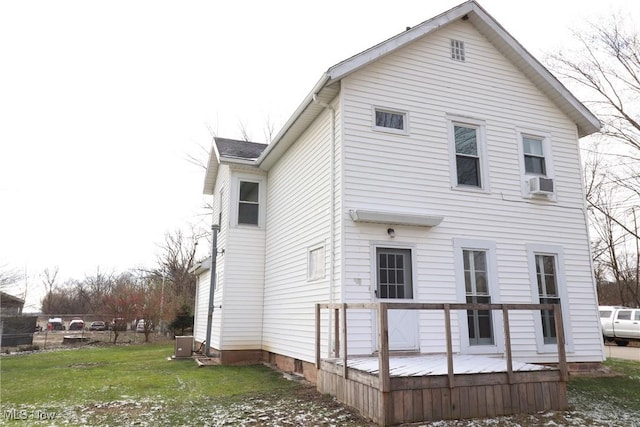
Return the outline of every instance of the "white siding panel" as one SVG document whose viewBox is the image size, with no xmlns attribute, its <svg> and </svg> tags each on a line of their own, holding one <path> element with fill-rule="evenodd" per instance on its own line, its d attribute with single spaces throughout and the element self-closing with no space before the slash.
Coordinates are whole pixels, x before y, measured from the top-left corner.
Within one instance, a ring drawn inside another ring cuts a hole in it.
<svg viewBox="0 0 640 427">
<path fill-rule="evenodd" d="M 330 206 L 330 112 L 326 109 L 269 172 L 266 254 L 263 349 L 311 362 L 315 356 L 314 337 L 315 326 L 314 303 L 330 302 L 329 270 L 331 251 L 329 244 L 331 215 Z M 325 248 L 326 275 L 322 280 L 307 281 L 307 264 L 308 248 L 322 243 Z M 336 99 L 333 104 L 336 109 L 336 130 L 340 130 L 339 104 Z M 336 155 L 336 170 L 340 170 L 340 164 Z M 339 150 L 339 138 L 336 138 L 336 149 Z M 335 285 L 339 293 L 339 281 Z M 337 240 L 340 232 L 336 230 Z"/>
<path fill-rule="evenodd" d="M 224 261 L 223 297 L 222 302 L 223 330 L 221 340 L 221 350 L 241 350 L 260 349 L 262 345 L 262 332 L 265 248 L 265 227 L 257 228 L 242 226 L 233 226 L 234 219 L 230 218 L 224 221 L 228 233 L 223 240 L 224 245 L 219 245 L 220 250 L 224 249 L 224 253 L 217 258 Z M 231 171 L 227 203 L 237 203 L 237 196 L 234 191 L 238 177 L 237 173 L 241 173 L 243 178 L 249 176 L 252 172 L 244 170 Z M 257 178 L 264 177 L 261 172 L 254 173 Z M 228 209 L 224 212 L 234 211 Z"/>
<path fill-rule="evenodd" d="M 472 238 L 496 242 L 500 302 L 532 302 L 526 247 L 527 243 L 558 245 L 563 248 L 565 276 L 572 330 L 568 331 L 574 344 L 568 359 L 576 361 L 601 360 L 602 352 L 596 317 L 582 314 L 594 312 L 597 302 L 591 276 L 576 128 L 570 120 L 467 22 L 453 23 L 345 78 L 342 83 L 344 143 L 343 160 L 343 267 L 344 299 L 351 302 L 373 300 L 372 243 L 404 244 L 415 250 L 414 283 L 416 300 L 422 302 L 456 301 L 453 238 Z M 485 122 L 490 192 L 484 193 L 451 189 L 450 176 L 451 162 L 447 129 L 447 114 L 474 118 Z M 528 200 L 522 197 L 518 129 L 535 129 L 550 135 L 557 197 L 553 202 Z M 376 209 L 417 214 L 425 213 L 443 215 L 445 220 L 434 229 L 394 226 L 396 237 L 392 239 L 386 234 L 387 224 L 355 224 L 350 220 L 348 209 Z M 534 330 L 533 313 L 516 313 L 511 316 L 514 351 L 534 361 L 549 361 L 553 356 L 537 354 L 535 342 L 530 339 Z M 394 108 L 409 112 L 409 136 L 372 131 L 372 106 Z M 420 316 L 421 351 L 441 352 L 444 345 L 442 316 L 424 313 Z M 361 316 L 350 333 L 351 352 L 367 352 L 367 343 L 373 332 L 370 316 Z M 466 62 L 450 60 L 449 38 L 464 40 L 466 51 Z M 457 328 L 457 316 L 452 316 L 453 328 Z"/>
</svg>

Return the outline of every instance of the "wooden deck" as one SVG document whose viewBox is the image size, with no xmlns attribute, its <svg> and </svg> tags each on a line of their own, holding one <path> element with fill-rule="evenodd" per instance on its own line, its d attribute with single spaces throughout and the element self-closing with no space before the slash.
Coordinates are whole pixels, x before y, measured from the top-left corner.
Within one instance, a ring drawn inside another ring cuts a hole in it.
<svg viewBox="0 0 640 427">
<path fill-rule="evenodd" d="M 334 325 L 336 333 L 334 343 L 339 357 L 321 359 L 317 349 L 318 391 L 332 395 L 382 426 L 413 422 L 482 417 L 536 412 L 547 410 L 564 410 L 567 406 L 566 382 L 567 372 L 561 316 L 556 306 L 527 304 L 520 305 L 418 304 L 379 304 L 326 304 L 317 306 L 316 315 L 318 326 L 321 308 L 336 310 L 335 324 L 342 322 L 341 327 Z M 445 354 L 431 355 L 389 356 L 388 344 L 387 310 L 392 307 L 399 309 L 415 309 L 444 310 L 447 339 L 447 350 Z M 557 367 L 542 366 L 512 360 L 508 316 L 509 310 L 542 310 L 554 310 L 559 351 Z M 453 354 L 450 324 L 450 309 L 489 309 L 503 311 L 505 330 L 505 353 L 503 357 L 494 357 Z M 365 357 L 349 357 L 346 353 L 347 335 L 346 314 L 348 308 L 378 310 L 380 347 L 377 356 Z M 320 330 L 317 326 L 316 346 L 320 345 Z"/>
</svg>

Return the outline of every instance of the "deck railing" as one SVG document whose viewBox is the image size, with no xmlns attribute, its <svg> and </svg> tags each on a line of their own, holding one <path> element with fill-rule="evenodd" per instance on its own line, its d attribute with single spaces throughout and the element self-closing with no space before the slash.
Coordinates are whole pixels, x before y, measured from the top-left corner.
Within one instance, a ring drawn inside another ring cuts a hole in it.
<svg viewBox="0 0 640 427">
<path fill-rule="evenodd" d="M 448 381 L 450 389 L 455 387 L 455 381 L 453 361 L 453 348 L 451 326 L 451 310 L 482 310 L 501 311 L 504 326 L 505 354 L 507 366 L 507 374 L 509 383 L 513 383 L 513 366 L 509 318 L 509 311 L 537 311 L 548 310 L 553 312 L 558 353 L 558 369 L 560 373 L 560 381 L 566 382 L 568 377 L 568 369 L 566 361 L 564 330 L 560 305 L 552 304 L 480 304 L 458 303 L 405 303 L 379 302 L 377 303 L 346 303 L 316 304 L 316 368 L 320 369 L 321 355 L 321 310 L 333 310 L 334 344 L 335 356 L 342 359 L 343 369 L 342 376 L 348 379 L 348 333 L 347 310 L 352 309 L 377 311 L 378 329 L 379 389 L 383 392 L 390 391 L 389 354 L 389 343 L 388 310 L 433 310 L 444 311 Z"/>
</svg>

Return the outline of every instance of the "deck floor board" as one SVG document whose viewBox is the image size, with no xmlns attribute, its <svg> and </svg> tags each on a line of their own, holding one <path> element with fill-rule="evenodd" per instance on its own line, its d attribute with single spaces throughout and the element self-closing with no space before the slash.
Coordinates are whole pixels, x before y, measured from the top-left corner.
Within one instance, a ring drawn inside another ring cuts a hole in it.
<svg viewBox="0 0 640 427">
<path fill-rule="evenodd" d="M 440 375 L 448 375 L 447 358 L 439 354 L 423 354 L 408 356 L 390 356 L 389 360 L 390 372 L 390 377 L 410 377 Z M 471 374 L 507 372 L 507 363 L 506 359 L 494 357 L 475 355 L 453 355 L 454 374 Z M 364 357 L 348 357 L 347 366 L 351 369 L 355 369 L 372 374 L 379 374 L 378 357 Z M 513 360 L 513 372 L 526 372 L 553 369 L 545 366 L 520 362 Z M 339 366 L 343 366 L 343 359 L 324 359 Z"/>
</svg>

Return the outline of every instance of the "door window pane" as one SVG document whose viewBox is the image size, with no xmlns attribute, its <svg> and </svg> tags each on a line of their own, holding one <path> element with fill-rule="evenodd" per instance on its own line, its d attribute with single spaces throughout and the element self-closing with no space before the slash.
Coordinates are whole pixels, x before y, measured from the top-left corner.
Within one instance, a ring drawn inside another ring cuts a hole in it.
<svg viewBox="0 0 640 427">
<path fill-rule="evenodd" d="M 410 249 L 376 248 L 377 270 L 377 297 L 383 299 L 409 299 L 413 298 L 412 293 L 411 254 Z"/>
</svg>

